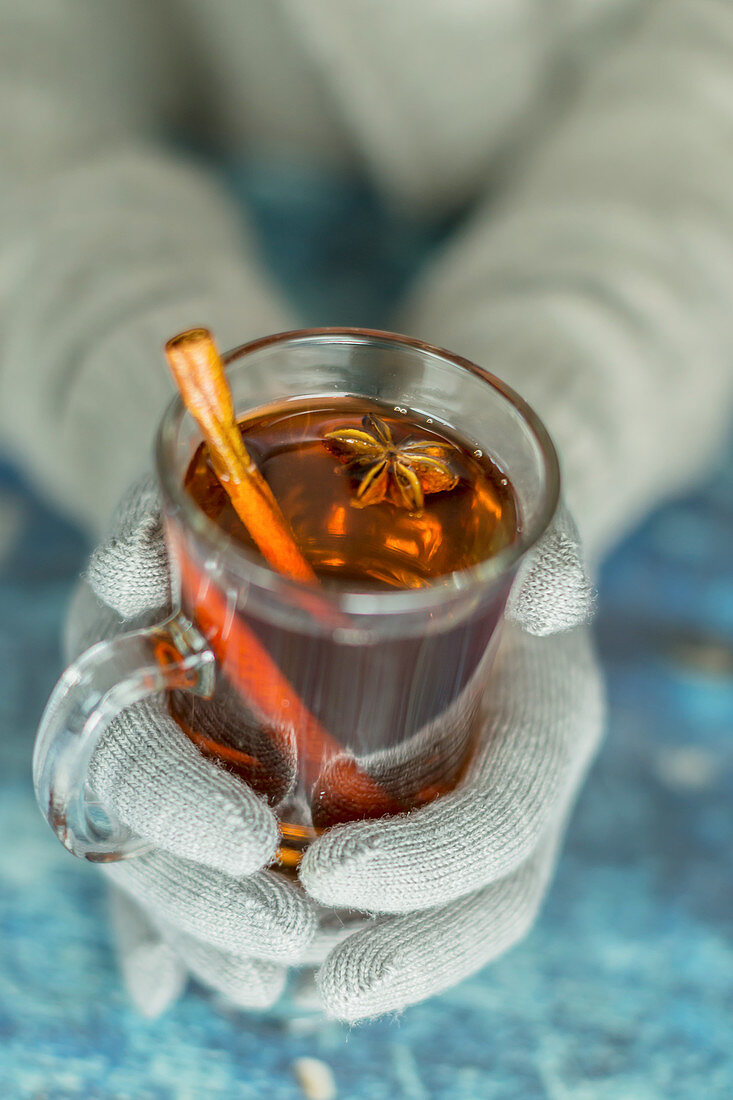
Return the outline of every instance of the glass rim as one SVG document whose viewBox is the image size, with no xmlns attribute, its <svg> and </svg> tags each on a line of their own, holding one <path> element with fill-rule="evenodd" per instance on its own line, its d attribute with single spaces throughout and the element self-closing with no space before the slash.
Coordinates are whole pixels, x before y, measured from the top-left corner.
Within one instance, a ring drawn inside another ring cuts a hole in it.
<svg viewBox="0 0 733 1100">
<path fill-rule="evenodd" d="M 560 471 L 556 449 L 541 419 L 522 397 L 496 376 L 466 358 L 413 337 L 384 330 L 345 326 L 332 326 L 290 330 L 251 340 L 221 355 L 225 367 L 259 350 L 273 345 L 305 343 L 315 338 L 359 344 L 381 341 L 436 356 L 476 376 L 497 391 L 520 415 L 536 441 L 544 466 L 545 483 L 541 502 L 533 522 L 522 529 L 513 542 L 496 554 L 467 569 L 446 574 L 424 587 L 373 593 L 353 588 L 320 590 L 319 600 L 346 614 L 385 614 L 429 610 L 478 593 L 510 573 L 511 569 L 547 530 L 556 512 L 560 494 Z M 212 552 L 226 556 L 228 568 L 235 562 L 248 584 L 285 598 L 294 597 L 297 605 L 303 593 L 312 590 L 310 585 L 278 573 L 223 531 L 197 506 L 174 469 L 173 453 L 181 424 L 187 412 L 180 395 L 176 394 L 164 411 L 156 437 L 155 454 L 158 477 L 165 494 L 182 516 L 186 527 Z"/>
</svg>

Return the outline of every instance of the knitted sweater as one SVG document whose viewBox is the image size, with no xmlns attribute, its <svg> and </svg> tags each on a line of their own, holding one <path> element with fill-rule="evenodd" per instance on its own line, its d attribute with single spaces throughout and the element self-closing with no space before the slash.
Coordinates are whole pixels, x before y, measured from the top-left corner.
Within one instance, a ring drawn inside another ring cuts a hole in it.
<svg viewBox="0 0 733 1100">
<path fill-rule="evenodd" d="M 193 322 L 211 324 L 224 346 L 294 324 L 241 230 L 240 215 L 206 172 L 168 149 L 163 135 L 183 128 L 226 154 L 284 154 L 371 178 L 388 202 L 432 217 L 474 202 L 476 212 L 418 280 L 407 302 L 395 303 L 394 327 L 463 353 L 503 377 L 538 409 L 559 445 L 568 500 L 593 551 L 600 552 L 660 497 L 700 474 L 719 446 L 733 391 L 733 7 L 730 0 L 175 0 L 154 6 L 142 0 L 0 0 L 0 426 L 2 438 L 46 491 L 83 521 L 100 524 L 147 449 L 170 387 L 160 355 L 160 340 Z"/>
</svg>

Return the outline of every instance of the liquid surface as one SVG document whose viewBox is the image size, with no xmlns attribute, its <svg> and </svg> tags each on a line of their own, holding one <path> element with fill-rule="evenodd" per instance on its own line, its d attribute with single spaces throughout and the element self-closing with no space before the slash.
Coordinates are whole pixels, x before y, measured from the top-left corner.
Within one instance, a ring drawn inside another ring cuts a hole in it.
<svg viewBox="0 0 733 1100">
<path fill-rule="evenodd" d="M 247 448 L 271 488 L 303 554 L 323 582 L 353 589 L 418 588 L 452 572 L 466 569 L 498 553 L 516 538 L 517 512 L 513 490 L 504 473 L 485 456 L 471 448 L 433 421 L 359 398 L 319 399 L 318 404 L 288 403 L 239 421 Z M 424 441 L 430 454 L 440 454 L 451 467 L 450 490 L 425 492 L 423 507 L 413 511 L 387 499 L 360 508 L 358 487 L 369 470 L 369 461 L 347 464 L 348 454 L 336 454 L 325 437 L 336 430 L 353 429 L 363 433 L 370 424 L 362 419 L 370 414 L 388 426 L 392 453 L 409 455 Z M 258 553 L 211 467 L 204 443 L 193 457 L 185 479 L 186 488 L 206 514 L 233 538 Z"/>
</svg>

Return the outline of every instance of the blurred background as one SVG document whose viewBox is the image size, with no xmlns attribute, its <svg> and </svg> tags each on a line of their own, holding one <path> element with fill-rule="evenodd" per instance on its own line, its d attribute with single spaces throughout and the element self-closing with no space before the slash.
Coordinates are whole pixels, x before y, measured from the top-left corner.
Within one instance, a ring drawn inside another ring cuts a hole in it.
<svg viewBox="0 0 733 1100">
<path fill-rule="evenodd" d="M 195 984 L 167 1016 L 151 1023 L 137 1016 L 128 1003 L 115 967 L 106 921 L 103 883 L 95 870 L 64 853 L 36 809 L 30 782 L 29 751 L 41 710 L 61 667 L 59 640 L 65 606 L 89 548 L 80 531 L 42 503 L 7 460 L 1 469 L 0 661 L 3 667 L 0 820 L 0 1084 L 6 1097 L 169 1099 L 229 1097 L 301 1100 L 292 1063 L 307 1055 L 330 1065 L 342 1097 L 363 1100 L 521 1100 L 725 1097 L 733 1085 L 731 1042 L 733 894 L 729 862 L 733 835 L 733 572 L 733 463 L 722 455 L 719 470 L 699 488 L 657 511 L 608 561 L 601 575 L 597 632 L 610 690 L 610 730 L 570 826 L 561 865 L 538 925 L 523 944 L 473 979 L 399 1017 L 348 1028 L 333 1024 L 317 1031 L 222 1011 Z M 307 317 L 342 319 L 362 308 L 366 319 L 379 318 L 386 300 L 431 242 L 380 212 L 374 196 L 360 190 L 337 192 L 321 183 L 263 167 L 238 171 L 236 184 L 255 212 L 266 253 Z"/>
<path fill-rule="evenodd" d="M 33 16 L 6 0 L 0 14 L 8 22 L 0 124 L 11 143 L 0 178 L 10 180 L 0 226 L 0 308 L 3 435 L 0 453 L 0 1095 L 13 1100 L 197 1100 L 201 1097 L 303 1100 L 293 1065 L 307 1055 L 328 1064 L 342 1100 L 682 1100 L 733 1096 L 733 810 L 733 448 L 710 433 L 715 460 L 704 467 L 697 439 L 716 418 L 722 384 L 695 389 L 709 343 L 733 374 L 730 318 L 733 156 L 733 13 L 717 0 L 560 4 L 558 20 L 534 3 L 497 4 L 465 65 L 479 81 L 464 101 L 484 104 L 470 120 L 458 93 L 440 143 L 432 144 L 432 100 L 417 110 L 421 86 L 394 81 L 426 154 L 420 170 L 437 199 L 422 206 L 417 183 L 390 203 L 370 172 L 336 171 L 254 148 L 269 144 L 251 118 L 252 150 L 225 158 L 176 132 L 177 150 L 209 170 L 246 216 L 256 245 L 300 324 L 385 325 L 418 271 L 468 223 L 471 179 L 492 169 L 497 190 L 512 163 L 506 133 L 533 142 L 544 114 L 527 105 L 570 102 L 608 41 L 632 40 L 629 54 L 595 94 L 595 113 L 580 125 L 582 155 L 548 171 L 553 199 L 530 187 L 521 248 L 505 234 L 506 251 L 567 286 L 599 286 L 603 309 L 631 320 L 621 359 L 648 348 L 655 363 L 650 391 L 678 393 L 673 421 L 653 401 L 645 429 L 660 455 L 668 502 L 643 518 L 600 569 L 597 637 L 611 701 L 608 735 L 574 812 L 556 879 L 536 928 L 521 945 L 471 980 L 394 1018 L 349 1028 L 234 1014 L 194 984 L 165 1017 L 150 1022 L 133 1013 L 116 972 L 100 875 L 64 852 L 35 807 L 30 778 L 31 744 L 44 703 L 62 668 L 60 633 L 69 596 L 92 545 L 90 534 L 58 502 L 18 460 L 18 440 L 34 429 L 27 379 L 46 362 L 54 339 L 73 363 L 88 304 L 149 293 L 133 262 L 129 281 L 106 286 L 83 254 L 88 239 L 119 262 L 134 255 L 136 238 L 91 224 L 84 204 L 97 196 L 97 178 L 75 192 L 74 169 L 44 197 L 47 165 L 65 149 L 74 161 L 75 126 L 105 69 L 126 71 L 140 103 L 150 99 L 140 58 L 104 31 L 107 53 L 71 33 L 79 19 L 95 33 L 95 5 L 44 2 Z M 438 0 L 424 6 L 400 0 L 388 30 L 400 73 L 400 50 L 418 72 L 458 41 L 439 37 Z M 346 95 L 322 127 L 339 134 L 355 121 L 350 167 L 374 155 L 358 103 Z M 77 462 L 75 477 L 92 489 L 102 434 L 52 440 Z M 469 147 L 485 126 L 487 144 L 446 202 L 450 138 Z M 276 67 L 248 48 L 247 61 L 282 120 L 289 118 Z M 319 41 L 335 12 L 370 14 L 357 0 L 341 5 L 307 3 Z M 53 242 L 55 260 L 28 247 L 15 215 L 18 209 Z M 596 511 L 603 513 L 606 490 L 644 468 L 643 446 L 627 465 L 611 466 Z M 64 373 L 42 411 L 51 441 L 57 410 L 67 410 Z M 212 66 L 202 66 L 206 111 L 227 101 Z M 483 7 L 462 0 L 443 15 L 445 27 L 466 26 Z M 144 368 L 175 322 L 136 341 Z M 643 515 L 648 484 L 628 510 L 621 495 L 609 501 L 610 517 Z M 206 35 L 208 9 L 181 4 L 197 33 Z M 634 186 L 652 212 L 647 222 L 626 206 Z M 128 345 L 103 344 L 99 359 L 122 364 Z M 660 12 L 660 27 L 634 34 L 647 7 Z M 182 265 L 161 229 L 160 248 L 178 277 Z M 401 174 L 399 132 L 384 176 Z M 600 398 L 600 405 L 621 401 L 612 373 Z M 92 152 L 108 140 L 104 126 L 84 134 Z M 143 390 L 133 394 L 142 425 L 152 418 Z M 159 208 L 136 232 L 157 239 Z M 673 173 L 693 161 L 701 166 L 693 184 Z M 528 277 L 519 264 L 509 288 L 521 295 Z M 559 223 L 566 226 L 559 260 L 551 247 Z M 459 49 L 445 87 L 454 88 L 461 71 Z M 124 170 L 112 205 L 129 198 Z M 57 78 L 70 103 L 47 98 Z M 578 164 L 585 167 L 593 203 L 579 185 Z M 389 114 L 390 70 L 385 68 L 383 113 Z M 186 298 L 182 325 L 199 322 Z M 558 220 L 543 230 L 540 218 L 552 208 Z M 254 317 L 239 339 L 261 334 Z M 217 49 L 238 56 L 223 32 Z M 693 299 L 702 309 L 676 324 Z M 258 85 L 242 78 L 246 103 Z M 714 261 L 703 271 L 701 239 Z M 423 56 L 432 19 L 434 52 Z M 300 143 L 321 141 L 317 124 Z M 351 69 L 334 63 L 348 89 Z M 143 465 L 148 442 L 133 459 Z"/>
</svg>

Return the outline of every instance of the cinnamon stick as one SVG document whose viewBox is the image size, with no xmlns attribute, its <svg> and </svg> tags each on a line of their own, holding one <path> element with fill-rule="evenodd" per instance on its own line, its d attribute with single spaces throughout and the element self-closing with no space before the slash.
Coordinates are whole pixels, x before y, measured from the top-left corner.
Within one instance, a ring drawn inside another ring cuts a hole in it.
<svg viewBox="0 0 733 1100">
<path fill-rule="evenodd" d="M 315 573 L 300 551 L 272 492 L 247 451 L 236 421 L 231 394 L 223 366 L 211 333 L 206 328 L 196 328 L 179 333 L 166 343 L 165 350 L 169 365 L 187 408 L 196 420 L 207 443 L 213 467 L 234 508 L 266 561 L 279 572 L 302 581 L 316 582 Z"/>
<path fill-rule="evenodd" d="M 354 759 L 344 751 L 339 741 L 326 730 L 301 699 L 263 644 L 243 618 L 228 615 L 225 597 L 214 586 L 210 585 L 194 563 L 180 550 L 178 554 L 182 588 L 197 623 L 231 684 L 265 722 L 281 753 L 286 758 L 290 750 L 290 729 L 296 730 L 303 775 L 308 786 L 323 778 L 324 765 L 336 755 L 340 760 L 341 801 L 351 799 L 358 807 L 366 800 L 371 806 L 383 804 L 385 795 L 378 783 L 362 771 Z M 336 797 L 329 782 L 320 796 Z"/>
<path fill-rule="evenodd" d="M 225 633 L 223 625 L 228 619 L 227 609 L 217 591 L 197 576 L 195 568 L 183 552 L 179 553 L 182 585 L 219 663 L 242 696 L 253 704 L 270 726 L 276 739 L 284 739 L 279 747 L 286 753 L 290 741 L 287 729 L 281 727 L 284 704 L 288 711 L 288 727 L 297 729 L 305 782 L 318 790 L 318 802 L 348 803 L 353 811 L 393 813 L 399 810 L 374 779 L 368 776 L 310 712 L 260 642 L 243 621 L 228 622 Z M 230 389 L 211 333 L 203 327 L 176 334 L 165 344 L 166 357 L 187 409 L 195 418 L 207 443 L 213 467 L 238 514 L 261 553 L 275 570 L 296 579 L 317 584 L 317 577 L 299 549 L 270 488 L 249 456 L 236 421 Z M 336 756 L 340 765 L 330 778 L 327 762 Z M 226 755 L 212 742 L 207 748 L 220 756 Z M 248 766 L 260 767 L 256 758 L 248 758 Z M 333 779 L 338 781 L 338 791 L 333 789 Z"/>
</svg>

